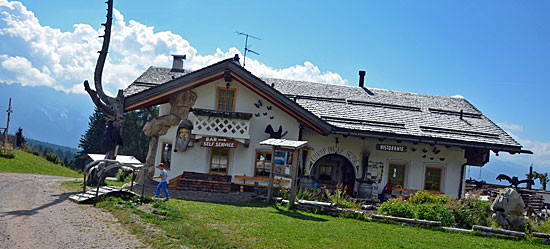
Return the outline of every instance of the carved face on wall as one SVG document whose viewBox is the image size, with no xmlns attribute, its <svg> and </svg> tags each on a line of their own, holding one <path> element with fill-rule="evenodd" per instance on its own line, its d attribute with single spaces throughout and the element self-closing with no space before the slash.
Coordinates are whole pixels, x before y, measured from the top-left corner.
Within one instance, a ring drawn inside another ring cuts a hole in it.
<svg viewBox="0 0 550 249">
<path fill-rule="evenodd" d="M 185 139 L 189 138 L 190 130 L 185 128 L 181 128 L 178 135 L 180 139 Z"/>
</svg>

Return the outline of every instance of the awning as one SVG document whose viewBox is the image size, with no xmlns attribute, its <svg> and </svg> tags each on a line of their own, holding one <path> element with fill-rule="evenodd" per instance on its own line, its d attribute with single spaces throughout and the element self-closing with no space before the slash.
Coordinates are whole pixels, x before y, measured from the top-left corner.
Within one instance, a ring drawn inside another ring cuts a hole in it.
<svg viewBox="0 0 550 249">
<path fill-rule="evenodd" d="M 260 142 L 260 145 L 267 145 L 279 147 L 289 149 L 294 149 L 294 150 L 302 148 L 307 146 L 308 141 L 296 141 L 292 140 L 280 139 L 271 138 Z"/>
</svg>

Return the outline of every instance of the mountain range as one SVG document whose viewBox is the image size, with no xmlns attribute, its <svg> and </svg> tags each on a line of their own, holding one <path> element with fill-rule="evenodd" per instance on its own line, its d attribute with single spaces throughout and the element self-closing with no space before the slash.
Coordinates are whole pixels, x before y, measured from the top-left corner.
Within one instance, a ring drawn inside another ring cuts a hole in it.
<svg viewBox="0 0 550 249">
<path fill-rule="evenodd" d="M 9 85 L 4 83 L 0 83 L 0 127 L 4 127 L 9 98 L 12 97 L 12 107 L 14 111 L 11 116 L 10 133 L 14 134 L 18 127 L 23 127 L 23 136 L 41 141 L 45 141 L 51 144 L 64 146 L 72 148 L 77 148 L 81 135 L 87 130 L 89 117 L 93 112 L 94 106 L 88 95 L 80 94 L 67 94 L 61 91 L 56 91 L 49 87 L 23 86 L 16 84 Z M 529 170 L 529 165 L 520 165 L 511 161 L 501 160 L 493 155 L 489 163 L 482 168 L 473 166 L 468 167 L 465 173 L 467 178 L 481 179 L 491 183 L 500 183 L 495 177 L 502 173 L 524 179 Z M 540 183 L 536 180 L 536 187 L 540 189 Z"/>
<path fill-rule="evenodd" d="M 23 86 L 19 84 L 10 84 L 0 83 L 0 127 L 5 127 L 9 98 L 12 98 L 12 110 L 9 133 L 13 135 L 20 126 L 23 130 L 23 135 L 37 140 L 44 141 L 54 144 L 77 148 L 80 137 L 84 133 L 88 126 L 89 116 L 94 112 L 94 106 L 89 96 L 82 94 L 67 94 L 61 91 L 57 91 L 49 87 L 41 86 Z"/>
</svg>

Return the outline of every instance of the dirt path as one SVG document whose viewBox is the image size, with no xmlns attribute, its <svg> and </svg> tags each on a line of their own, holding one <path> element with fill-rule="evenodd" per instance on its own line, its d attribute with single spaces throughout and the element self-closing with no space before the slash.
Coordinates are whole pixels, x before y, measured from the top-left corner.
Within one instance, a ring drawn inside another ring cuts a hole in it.
<svg viewBox="0 0 550 249">
<path fill-rule="evenodd" d="M 139 248 L 143 245 L 132 235 L 123 229 L 120 224 L 116 223 L 112 215 L 90 205 L 78 205 L 67 199 L 70 194 L 59 189 L 59 182 L 70 178 L 51 176 L 4 173 L 0 173 L 0 248 Z"/>
</svg>

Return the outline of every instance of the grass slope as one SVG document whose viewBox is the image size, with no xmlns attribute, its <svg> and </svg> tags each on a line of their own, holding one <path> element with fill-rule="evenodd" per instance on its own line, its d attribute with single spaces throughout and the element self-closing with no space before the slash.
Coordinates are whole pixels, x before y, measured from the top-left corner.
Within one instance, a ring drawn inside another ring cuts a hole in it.
<svg viewBox="0 0 550 249">
<path fill-rule="evenodd" d="M 545 247 L 542 243 L 532 240 L 506 240 L 488 237 L 481 237 L 467 234 L 439 231 L 395 224 L 387 224 L 340 217 L 334 217 L 294 210 L 278 205 L 270 205 L 256 202 L 241 204 L 226 204 L 177 200 L 165 202 L 159 201 L 153 202 L 153 210 L 144 211 L 133 203 L 119 199 L 111 199 L 98 205 L 109 210 L 132 232 L 153 248 L 178 248 L 183 245 L 195 248 L 534 248 Z"/>
<path fill-rule="evenodd" d="M 25 152 L 21 150 L 17 150 L 15 154 L 16 154 L 15 158 L 11 159 L 0 157 L 0 172 L 26 173 L 35 174 L 54 175 L 58 176 L 77 177 L 81 177 L 83 176 L 79 173 L 63 166 L 56 164 L 54 164 L 41 157 Z"/>
</svg>

